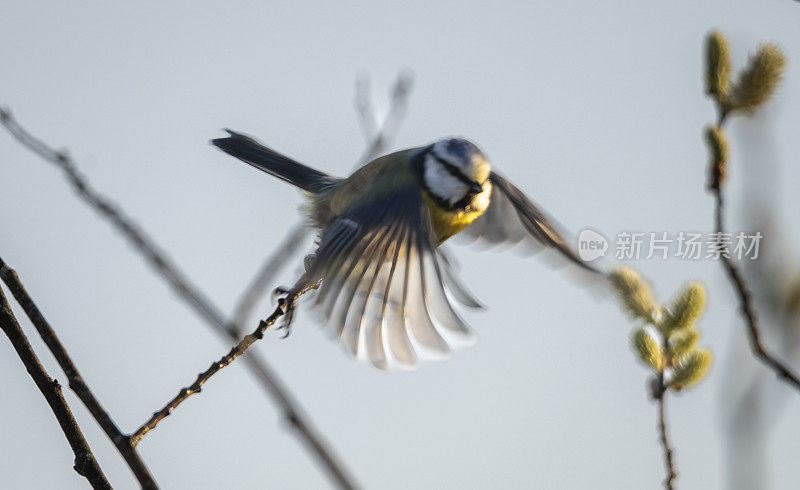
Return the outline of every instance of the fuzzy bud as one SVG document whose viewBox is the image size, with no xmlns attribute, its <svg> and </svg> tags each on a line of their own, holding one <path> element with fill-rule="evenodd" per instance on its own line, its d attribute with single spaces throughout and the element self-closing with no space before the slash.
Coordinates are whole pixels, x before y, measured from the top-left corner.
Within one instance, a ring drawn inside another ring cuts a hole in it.
<svg viewBox="0 0 800 490">
<path fill-rule="evenodd" d="M 731 63 L 728 45 L 724 36 L 719 31 L 712 31 L 708 36 L 706 42 L 706 92 L 715 97 L 721 102 L 725 100 L 728 93 L 730 82 Z"/>
<path fill-rule="evenodd" d="M 674 299 L 665 313 L 659 325 L 660 330 L 667 336 L 672 332 L 676 330 L 691 327 L 701 314 L 705 306 L 705 291 L 703 287 L 700 283 L 694 282 L 686 285 L 678 296 Z"/>
<path fill-rule="evenodd" d="M 667 353 L 670 358 L 679 358 L 688 352 L 693 349 L 699 338 L 699 332 L 691 327 L 673 332 L 669 337 L 667 343 Z"/>
<path fill-rule="evenodd" d="M 657 371 L 662 371 L 665 365 L 665 360 L 661 346 L 659 342 L 654 335 L 650 333 L 646 327 L 640 327 L 635 330 L 632 335 L 632 345 L 642 360 Z"/>
<path fill-rule="evenodd" d="M 749 58 L 747 66 L 741 73 L 735 85 L 731 88 L 727 104 L 729 110 L 740 110 L 750 114 L 759 106 L 771 97 L 782 78 L 786 62 L 784 55 L 778 46 L 770 43 L 760 46 L 757 52 Z"/>
<path fill-rule="evenodd" d="M 623 306 L 632 316 L 637 317 L 652 323 L 654 316 L 658 310 L 658 306 L 652 297 L 649 287 L 633 269 L 626 267 L 620 267 L 609 272 L 609 280 L 612 287 L 616 292 L 620 299 Z"/>
<path fill-rule="evenodd" d="M 679 360 L 673 367 L 669 383 L 669 387 L 677 391 L 694 384 L 704 377 L 710 366 L 712 359 L 711 353 L 706 349 L 698 349 L 688 353 Z"/>
</svg>

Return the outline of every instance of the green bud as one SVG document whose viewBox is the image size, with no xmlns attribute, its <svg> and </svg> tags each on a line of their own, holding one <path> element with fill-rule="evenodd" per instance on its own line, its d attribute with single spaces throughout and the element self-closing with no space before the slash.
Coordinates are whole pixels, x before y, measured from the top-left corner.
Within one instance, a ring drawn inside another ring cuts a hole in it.
<svg viewBox="0 0 800 490">
<path fill-rule="evenodd" d="M 700 283 L 694 282 L 686 285 L 681 292 L 672 302 L 659 323 L 660 330 L 667 336 L 674 330 L 691 327 L 702 312 L 705 306 L 705 291 L 703 287 Z"/>
<path fill-rule="evenodd" d="M 706 42 L 706 92 L 715 97 L 721 102 L 725 100 L 728 92 L 730 81 L 731 64 L 729 50 L 727 42 L 724 36 L 719 31 L 712 31 L 708 36 Z"/>
<path fill-rule="evenodd" d="M 669 387 L 677 391 L 694 384 L 703 378 L 711 364 L 712 356 L 710 352 L 706 349 L 700 349 L 691 351 L 681 358 L 672 368 L 672 374 L 669 380 Z"/>
<path fill-rule="evenodd" d="M 706 138 L 711 154 L 709 189 L 718 189 L 723 181 L 726 173 L 728 149 L 727 142 L 724 134 L 718 126 L 711 126 L 706 129 Z"/>
<path fill-rule="evenodd" d="M 671 358 L 677 358 L 682 356 L 693 349 L 699 337 L 699 332 L 692 328 L 687 328 L 674 331 L 669 337 L 667 343 L 667 355 Z"/>
<path fill-rule="evenodd" d="M 632 335 L 632 343 L 640 358 L 646 363 L 652 367 L 657 371 L 662 371 L 665 365 L 665 360 L 660 343 L 648 330 L 644 325 L 636 329 Z"/>
<path fill-rule="evenodd" d="M 637 317 L 652 323 L 654 316 L 658 309 L 658 306 L 652 297 L 649 287 L 633 269 L 626 267 L 620 267 L 609 271 L 609 280 L 612 287 L 616 292 L 620 299 L 623 306 L 632 316 Z"/>
<path fill-rule="evenodd" d="M 760 46 L 757 52 L 749 58 L 747 67 L 741 72 L 735 85 L 731 88 L 729 97 L 726 103 L 729 110 L 740 110 L 751 114 L 756 108 L 770 98 L 783 75 L 786 62 L 784 55 L 778 46 L 770 43 Z"/>
</svg>

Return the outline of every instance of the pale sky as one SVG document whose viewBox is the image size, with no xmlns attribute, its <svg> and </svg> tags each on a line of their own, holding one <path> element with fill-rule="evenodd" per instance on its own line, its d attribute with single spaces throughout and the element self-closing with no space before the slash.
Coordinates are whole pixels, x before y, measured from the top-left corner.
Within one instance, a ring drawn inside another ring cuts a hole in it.
<svg viewBox="0 0 800 490">
<path fill-rule="evenodd" d="M 228 2 L 210 3 L 7 2 L 0 9 L 1 100 L 25 126 L 53 145 L 67 148 L 96 187 L 116 200 L 226 312 L 257 268 L 295 221 L 302 198 L 294 189 L 209 147 L 225 126 L 253 135 L 279 150 L 333 174 L 347 174 L 365 146 L 352 104 L 357 74 L 370 73 L 378 111 L 387 110 L 387 90 L 400 69 L 411 68 L 416 77 L 408 114 L 395 147 L 418 146 L 455 134 L 477 141 L 497 167 L 571 231 L 590 227 L 612 238 L 622 231 L 712 231 L 712 198 L 704 191 L 707 159 L 701 130 L 715 115 L 702 86 L 702 41 L 709 28 L 727 33 L 737 67 L 760 41 L 779 42 L 789 59 L 785 83 L 758 119 L 731 119 L 731 229 L 743 229 L 743 176 L 760 168 L 781 169 L 770 192 L 783 210 L 797 209 L 800 171 L 790 156 L 799 154 L 800 4 L 790 0 L 678 2 L 436 2 Z M 369 489 L 450 488 L 658 489 L 664 476 L 654 405 L 646 396 L 647 373 L 628 346 L 633 325 L 613 301 L 597 299 L 536 259 L 453 246 L 462 265 L 461 277 L 490 309 L 464 313 L 480 340 L 445 362 L 427 363 L 415 372 L 381 372 L 349 358 L 319 330 L 313 314 L 301 310 L 289 339 L 272 332 L 253 347 L 271 362 L 361 484 Z M 228 348 L 142 262 L 123 239 L 76 198 L 57 171 L 0 132 L 0 256 L 16 270 L 104 405 L 124 430 L 132 431 Z M 219 374 L 140 443 L 140 453 L 163 488 L 328 488 L 327 480 L 238 361 Z M 740 355 L 745 332 L 730 289 L 717 262 L 651 259 L 634 262 L 664 301 L 687 280 L 700 280 L 708 287 L 708 309 L 700 322 L 701 342 L 716 354 L 709 376 L 700 385 L 667 400 L 680 488 L 728 489 L 722 407 L 734 403 L 736 383 L 761 369 L 751 357 Z M 0 339 L 0 486 L 7 488 L 86 488 L 88 483 L 72 470 L 72 454 L 54 418 L 7 341 Z M 766 458 L 770 489 L 800 488 L 800 397 L 789 395 L 772 428 Z M 110 481 L 118 488 L 136 488 L 135 479 L 75 396 L 65 394 Z M 760 127 L 770 127 L 771 161 L 745 160 L 742 142 Z M 63 382 L 64 377 L 26 319 L 22 324 L 51 375 Z M 789 238 L 800 244 L 795 212 L 780 214 Z M 299 259 L 280 279 L 286 285 L 301 267 Z M 259 313 L 272 310 L 265 297 Z"/>
</svg>

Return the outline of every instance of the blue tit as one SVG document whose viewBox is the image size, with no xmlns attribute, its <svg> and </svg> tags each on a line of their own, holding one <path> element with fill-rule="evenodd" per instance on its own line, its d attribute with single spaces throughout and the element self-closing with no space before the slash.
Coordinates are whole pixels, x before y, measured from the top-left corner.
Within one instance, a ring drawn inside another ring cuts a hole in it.
<svg viewBox="0 0 800 490">
<path fill-rule="evenodd" d="M 380 370 L 392 365 L 411 369 L 423 358 L 445 358 L 454 346 L 471 343 L 475 335 L 455 311 L 450 298 L 468 307 L 481 306 L 460 282 L 438 246 L 457 233 L 493 243 L 537 242 L 558 251 L 562 256 L 586 270 L 597 272 L 577 256 L 553 225 L 522 191 L 492 169 L 488 159 L 474 143 L 460 138 L 444 139 L 428 145 L 399 151 L 375 159 L 346 178 L 338 178 L 312 168 L 276 152 L 245 135 L 228 130 L 229 136 L 211 141 L 213 145 L 248 164 L 300 188 L 308 198 L 307 212 L 313 225 L 319 230 L 318 247 L 307 263 L 305 274 L 289 295 L 320 285 L 313 302 L 334 334 L 353 355 L 367 359 Z"/>
</svg>

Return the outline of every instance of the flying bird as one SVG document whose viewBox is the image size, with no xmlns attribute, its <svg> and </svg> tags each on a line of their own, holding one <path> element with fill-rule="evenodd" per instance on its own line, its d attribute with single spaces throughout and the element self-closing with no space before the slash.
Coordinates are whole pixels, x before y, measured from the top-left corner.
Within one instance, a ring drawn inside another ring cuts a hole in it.
<svg viewBox="0 0 800 490">
<path fill-rule="evenodd" d="M 354 356 L 367 358 L 376 368 L 385 369 L 392 365 L 411 369 L 423 358 L 445 358 L 454 346 L 473 342 L 474 333 L 459 316 L 449 298 L 474 309 L 481 305 L 463 286 L 439 246 L 456 233 L 495 243 L 535 242 L 555 250 L 567 260 L 592 273 L 599 272 L 577 256 L 551 222 L 523 192 L 491 168 L 488 158 L 474 143 L 462 138 L 443 139 L 431 144 L 399 151 L 375 159 L 345 178 L 335 177 L 289 158 L 240 133 L 228 130 L 229 136 L 210 141 L 214 146 L 254 167 L 300 188 L 309 200 L 306 209 L 311 222 L 319 231 L 318 248 L 306 261 L 306 273 L 287 293 L 292 302 L 303 291 L 318 287 L 314 304 L 336 336 Z"/>
</svg>

